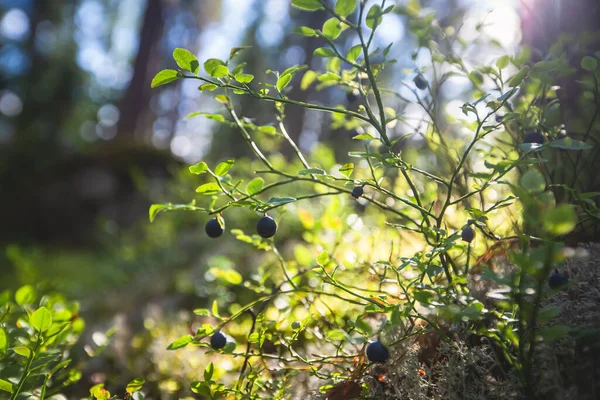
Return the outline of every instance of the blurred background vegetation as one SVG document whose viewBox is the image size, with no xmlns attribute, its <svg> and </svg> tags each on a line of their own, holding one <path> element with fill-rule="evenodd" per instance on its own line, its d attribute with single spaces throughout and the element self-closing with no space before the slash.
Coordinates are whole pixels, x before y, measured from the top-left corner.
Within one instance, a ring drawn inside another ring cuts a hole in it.
<svg viewBox="0 0 600 400">
<path fill-rule="evenodd" d="M 219 251 L 204 238 L 203 225 L 208 217 L 193 213 L 173 213 L 148 223 L 148 206 L 167 201 L 186 203 L 193 199 L 197 180 L 187 172 L 187 166 L 202 160 L 211 163 L 248 154 L 248 148 L 231 128 L 203 118 L 184 119 L 190 112 L 216 110 L 218 104 L 200 92 L 191 79 L 151 91 L 150 82 L 157 70 L 172 67 L 172 50 L 177 47 L 188 48 L 200 59 L 227 58 L 231 47 L 252 46 L 241 54 L 247 70 L 261 77 L 267 69 L 282 70 L 297 63 L 317 67 L 322 60 L 311 57 L 319 40 L 291 34 L 294 26 L 321 26 L 326 17 L 324 13 L 303 13 L 291 7 L 288 0 L 0 0 L 0 209 L 4 211 L 0 227 L 0 289 L 13 289 L 23 284 L 46 285 L 80 301 L 89 332 L 82 338 L 81 357 L 105 343 L 101 333 L 115 326 L 115 345 L 109 354 L 90 363 L 76 392 L 85 394 L 89 385 L 108 379 L 103 374 L 109 370 L 120 383 L 144 373 L 160 391 L 177 393 L 179 383 L 160 379 L 168 371 L 178 370 L 181 375 L 195 376 L 203 366 L 192 360 L 181 360 L 182 354 L 157 356 L 190 323 L 180 311 L 206 306 L 207 300 L 232 294 L 209 281 L 216 279 L 207 272 L 211 266 L 245 262 L 234 267 L 242 274 L 257 270 L 257 261 L 231 242 L 221 242 Z M 572 3 L 541 0 L 404 0 L 396 2 L 418 10 L 433 9 L 444 29 L 459 31 L 466 65 L 487 65 L 503 54 L 525 53 L 540 60 L 562 33 L 599 28 L 598 6 L 594 0 L 582 0 Z M 393 138 L 422 129 L 423 112 L 410 88 L 416 72 L 432 63 L 429 54 L 422 51 L 418 31 L 425 26 L 412 26 L 406 15 L 392 13 L 377 32 L 374 48 L 394 43 L 389 56 L 399 61 L 385 71 L 384 81 L 404 97 L 389 105 L 406 115 L 393 129 Z M 330 116 L 289 106 L 286 113 L 289 134 L 310 157 L 329 167 L 363 147 L 350 139 L 358 132 L 334 125 Z M 438 117 L 445 123 L 441 130 L 460 139 L 460 124 L 455 124 L 463 103 L 478 94 L 466 77 L 449 77 L 435 100 Z M 353 107 L 339 88 L 304 92 L 296 84 L 289 98 Z M 275 124 L 275 117 L 269 105 L 245 100 L 239 107 L 259 125 Z M 403 150 L 405 159 L 413 164 L 443 162 L 419 156 L 426 143 L 415 136 Z M 574 122 L 578 112 L 576 88 L 565 85 L 563 105 L 571 110 Z M 326 226 L 344 228 L 356 221 L 342 214 L 339 221 L 320 221 Z M 302 225 L 285 227 L 283 238 L 299 238 Z M 236 227 L 244 229 L 253 225 L 240 213 Z M 329 211 L 335 216 L 341 206 L 335 203 Z M 281 162 L 292 156 L 282 149 Z M 272 141 L 261 143 L 268 152 Z"/>
</svg>

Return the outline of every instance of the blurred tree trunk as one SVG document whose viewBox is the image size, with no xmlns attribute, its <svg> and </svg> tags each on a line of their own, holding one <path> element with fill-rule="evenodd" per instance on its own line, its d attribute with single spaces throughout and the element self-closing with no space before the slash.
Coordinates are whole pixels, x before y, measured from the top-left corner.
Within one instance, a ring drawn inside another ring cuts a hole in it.
<svg viewBox="0 0 600 400">
<path fill-rule="evenodd" d="M 144 116 L 144 110 L 149 109 L 151 94 L 150 82 L 154 73 L 156 73 L 156 65 L 160 65 L 159 44 L 162 37 L 163 25 L 163 0 L 148 0 L 141 28 L 139 49 L 134 64 L 134 73 L 128 88 L 120 103 L 120 117 L 117 127 L 117 139 L 132 139 L 143 140 L 147 135 L 139 130 L 140 121 Z"/>
</svg>

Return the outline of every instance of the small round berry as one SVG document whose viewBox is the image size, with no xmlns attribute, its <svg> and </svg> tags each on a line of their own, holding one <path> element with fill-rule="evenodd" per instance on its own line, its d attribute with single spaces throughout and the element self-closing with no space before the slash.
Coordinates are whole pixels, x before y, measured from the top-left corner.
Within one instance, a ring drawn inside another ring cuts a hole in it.
<svg viewBox="0 0 600 400">
<path fill-rule="evenodd" d="M 561 273 L 557 272 L 555 272 L 549 277 L 548 284 L 549 285 L 551 289 L 556 290 L 562 289 L 566 287 L 567 286 L 569 281 L 568 277 Z"/>
<path fill-rule="evenodd" d="M 475 231 L 471 227 L 467 227 L 462 230 L 461 235 L 462 240 L 469 243 L 473 240 L 475 235 Z"/>
<path fill-rule="evenodd" d="M 360 94 L 360 93 L 357 88 L 352 90 L 347 92 L 346 94 L 346 98 L 349 103 L 354 103 L 358 98 Z"/>
<path fill-rule="evenodd" d="M 221 236 L 224 232 L 224 222 L 222 226 L 217 218 L 212 218 L 214 219 L 209 220 L 205 226 L 205 231 L 208 236 L 212 238 L 216 238 Z"/>
<path fill-rule="evenodd" d="M 420 74 L 413 79 L 413 81 L 415 85 L 418 89 L 423 90 L 427 88 L 428 87 L 428 83 L 426 79 Z"/>
<path fill-rule="evenodd" d="M 543 144 L 544 142 L 544 136 L 540 133 L 536 131 L 533 131 L 526 134 L 523 141 L 524 143 L 539 144 Z"/>
<path fill-rule="evenodd" d="M 358 186 L 352 189 L 352 195 L 356 200 L 364 194 L 364 190 L 362 186 Z"/>
<path fill-rule="evenodd" d="M 258 221 L 256 229 L 259 235 L 264 238 L 269 238 L 275 235 L 277 231 L 277 226 L 275 221 L 269 216 L 265 215 Z"/>
<path fill-rule="evenodd" d="M 504 115 L 500 114 L 496 114 L 495 119 L 497 123 L 501 123 L 503 120 L 504 119 Z"/>
<path fill-rule="evenodd" d="M 210 344 L 212 348 L 216 350 L 224 348 L 227 342 L 225 335 L 219 331 L 218 331 L 212 335 L 210 339 Z"/>
<path fill-rule="evenodd" d="M 384 363 L 389 357 L 389 350 L 378 340 L 371 343 L 367 346 L 366 350 L 366 354 L 369 361 L 377 363 Z"/>
</svg>

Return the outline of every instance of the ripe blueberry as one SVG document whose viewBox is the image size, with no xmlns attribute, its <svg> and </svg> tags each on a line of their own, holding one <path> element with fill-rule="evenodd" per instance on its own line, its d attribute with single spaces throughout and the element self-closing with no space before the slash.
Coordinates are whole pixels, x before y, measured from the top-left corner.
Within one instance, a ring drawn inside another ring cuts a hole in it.
<svg viewBox="0 0 600 400">
<path fill-rule="evenodd" d="M 357 199 L 363 195 L 364 191 L 364 190 L 362 186 L 358 186 L 358 187 L 353 188 L 352 192 L 352 196 L 356 199 Z"/>
<path fill-rule="evenodd" d="M 475 231 L 471 227 L 467 227 L 462 230 L 461 235 L 462 240 L 468 242 L 469 244 L 473 240 L 475 235 Z"/>
<path fill-rule="evenodd" d="M 428 84 L 427 80 L 420 74 L 413 79 L 413 81 L 418 89 L 423 90 L 427 88 Z"/>
<path fill-rule="evenodd" d="M 568 284 L 568 277 L 561 273 L 557 272 L 555 272 L 549 277 L 548 284 L 549 285 L 551 289 L 556 290 L 561 289 L 567 286 Z"/>
<path fill-rule="evenodd" d="M 269 216 L 265 215 L 258 221 L 256 229 L 259 235 L 264 238 L 269 238 L 275 235 L 277 228 L 276 222 Z"/>
<path fill-rule="evenodd" d="M 504 117 L 504 115 L 498 114 L 496 114 L 495 119 L 497 123 L 499 123 L 503 121 Z"/>
<path fill-rule="evenodd" d="M 544 142 L 544 136 L 540 133 L 536 131 L 533 131 L 526 134 L 523 141 L 524 143 L 528 143 L 543 144 Z"/>
<path fill-rule="evenodd" d="M 384 363 L 389 357 L 389 352 L 387 348 L 378 340 L 371 343 L 367 346 L 366 351 L 367 358 L 372 362 L 379 363 Z"/>
<path fill-rule="evenodd" d="M 224 232 L 224 222 L 222 227 L 217 218 L 212 218 L 214 219 L 209 220 L 205 226 L 205 231 L 208 236 L 212 238 L 216 238 L 221 236 Z"/>
<path fill-rule="evenodd" d="M 353 90 L 347 92 L 346 94 L 346 98 L 349 103 L 353 103 L 357 100 L 360 93 L 357 89 L 353 89 Z"/>
<path fill-rule="evenodd" d="M 224 348 L 226 344 L 226 338 L 224 334 L 219 331 L 218 331 L 212 335 L 210 341 L 211 347 L 216 350 Z"/>
</svg>

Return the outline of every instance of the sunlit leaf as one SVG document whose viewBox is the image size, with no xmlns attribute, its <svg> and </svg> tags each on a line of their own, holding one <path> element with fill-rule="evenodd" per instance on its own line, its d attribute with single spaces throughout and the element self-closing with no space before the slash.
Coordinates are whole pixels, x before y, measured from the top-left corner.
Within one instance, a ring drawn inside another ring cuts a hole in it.
<svg viewBox="0 0 600 400">
<path fill-rule="evenodd" d="M 194 54 L 187 50 L 182 48 L 176 48 L 173 53 L 173 57 L 179 67 L 183 69 L 196 75 L 198 74 L 200 66 L 198 60 Z"/>
</svg>

